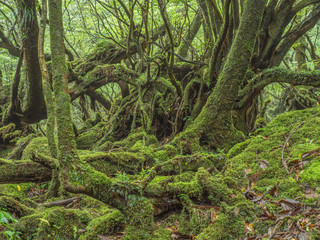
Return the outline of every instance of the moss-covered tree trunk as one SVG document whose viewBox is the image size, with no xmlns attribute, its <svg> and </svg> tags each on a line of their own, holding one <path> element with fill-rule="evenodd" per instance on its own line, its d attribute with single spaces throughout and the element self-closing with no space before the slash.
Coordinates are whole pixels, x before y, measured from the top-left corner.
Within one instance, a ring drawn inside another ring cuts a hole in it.
<svg viewBox="0 0 320 240">
<path fill-rule="evenodd" d="M 184 35 L 182 39 L 181 43 L 176 53 L 186 59 L 187 55 L 190 45 L 191 47 L 192 42 L 197 34 L 202 24 L 203 15 L 202 14 L 201 9 L 198 9 L 193 19 L 189 29 L 188 30 Z"/>
<path fill-rule="evenodd" d="M 49 75 L 45 60 L 44 47 L 46 26 L 47 24 L 47 0 L 42 0 L 42 9 L 41 22 L 39 34 L 39 55 L 40 65 L 42 73 L 42 78 L 44 94 L 45 99 L 46 103 L 47 113 L 47 124 L 46 133 L 48 141 L 48 145 L 50 150 L 50 154 L 52 158 L 57 158 L 57 148 L 55 136 L 55 109 L 54 98 L 50 83 Z M 48 193 L 49 197 L 58 195 L 59 182 L 58 177 L 58 171 L 53 169 L 52 178 L 52 179 Z"/>
<path fill-rule="evenodd" d="M 49 11 L 50 41 L 50 45 L 52 57 L 52 63 L 53 85 L 55 101 L 56 117 L 56 122 L 58 133 L 58 156 L 60 168 L 60 179 L 61 187 L 64 187 L 64 181 L 68 174 L 68 170 L 73 164 L 79 158 L 76 151 L 76 146 L 72 123 L 71 112 L 70 97 L 68 93 L 68 76 L 65 57 L 64 37 L 62 15 L 62 4 L 61 0 L 49 0 Z"/>
<path fill-rule="evenodd" d="M 46 109 L 45 102 L 42 90 L 42 79 L 41 72 L 38 55 L 38 37 L 39 31 L 37 19 L 36 5 L 36 1 L 32 0 L 26 1 L 18 0 L 19 14 L 21 27 L 24 56 L 25 73 L 27 82 L 27 97 L 23 111 L 23 121 L 29 123 L 34 123 L 46 117 Z"/>
<path fill-rule="evenodd" d="M 237 141 L 242 135 L 237 132 L 233 126 L 232 115 L 234 104 L 238 95 L 239 87 L 249 66 L 254 49 L 255 43 L 261 20 L 267 0 L 250 0 L 246 1 L 238 32 L 232 45 L 231 49 L 217 83 L 212 93 L 209 97 L 206 104 L 199 115 L 195 120 L 193 124 L 188 127 L 176 140 L 176 142 L 180 140 L 187 140 L 191 138 L 199 138 L 200 142 L 207 143 L 210 147 L 219 148 L 230 147 L 233 143 L 233 141 Z"/>
</svg>

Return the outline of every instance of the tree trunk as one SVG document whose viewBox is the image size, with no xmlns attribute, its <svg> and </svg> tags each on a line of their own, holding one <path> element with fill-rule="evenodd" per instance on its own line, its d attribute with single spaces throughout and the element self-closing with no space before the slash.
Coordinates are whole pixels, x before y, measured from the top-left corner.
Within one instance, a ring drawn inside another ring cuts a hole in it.
<svg viewBox="0 0 320 240">
<path fill-rule="evenodd" d="M 46 135 L 48 140 L 48 144 L 50 152 L 50 156 L 57 159 L 57 146 L 55 136 L 55 110 L 54 97 L 53 93 L 51 89 L 50 79 L 48 71 L 45 60 L 44 47 L 46 26 L 47 24 L 47 0 L 42 0 L 42 9 L 41 22 L 39 34 L 39 55 L 40 65 L 42 73 L 44 91 L 44 95 L 46 104 L 47 112 L 47 118 Z M 52 170 L 52 180 L 49 188 L 48 195 L 50 197 L 57 196 L 59 188 L 59 184 L 58 173 L 56 170 Z"/>
<path fill-rule="evenodd" d="M 25 105 L 23 109 L 23 121 L 27 123 L 34 123 L 46 117 L 46 110 L 44 98 L 42 90 L 42 79 L 41 72 L 38 55 L 38 35 L 39 31 L 37 19 L 36 4 L 36 0 L 25 1 L 19 0 L 18 3 L 20 15 L 21 27 L 22 34 L 23 38 L 22 40 L 23 44 L 24 58 L 27 86 L 27 97 Z"/>
<path fill-rule="evenodd" d="M 184 35 L 182 39 L 182 41 L 176 53 L 186 59 L 187 55 L 190 45 L 191 47 L 192 42 L 197 34 L 202 24 L 203 17 L 200 9 L 198 9 L 193 19 L 189 30 Z"/>
<path fill-rule="evenodd" d="M 246 0 L 244 11 L 237 34 L 233 43 L 231 49 L 217 83 L 212 93 L 209 97 L 206 104 L 199 115 L 195 120 L 193 124 L 189 126 L 186 130 L 175 139 L 175 144 L 179 138 L 185 139 L 198 138 L 203 143 L 207 143 L 210 147 L 217 148 L 228 148 L 242 138 L 242 134 L 235 130 L 232 119 L 232 113 L 239 89 L 241 83 L 249 66 L 254 49 L 255 43 L 261 20 L 267 0 Z"/>
<path fill-rule="evenodd" d="M 50 44 L 52 59 L 52 64 L 53 84 L 55 101 L 56 117 L 56 121 L 58 133 L 58 156 L 60 167 L 59 177 L 60 183 L 60 190 L 64 190 L 65 181 L 68 174 L 68 170 L 79 158 L 76 149 L 76 145 L 71 116 L 71 110 L 70 97 L 68 93 L 68 75 L 66 65 L 65 55 L 64 38 L 62 16 L 62 4 L 61 0 L 49 0 L 49 6 Z"/>
</svg>

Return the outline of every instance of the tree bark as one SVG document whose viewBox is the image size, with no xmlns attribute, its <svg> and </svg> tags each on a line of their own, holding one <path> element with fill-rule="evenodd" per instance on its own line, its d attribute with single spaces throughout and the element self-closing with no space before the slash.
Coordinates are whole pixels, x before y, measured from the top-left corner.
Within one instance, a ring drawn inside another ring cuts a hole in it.
<svg viewBox="0 0 320 240">
<path fill-rule="evenodd" d="M 71 113 L 70 97 L 68 93 L 68 74 L 66 66 L 64 38 L 62 14 L 62 0 L 49 0 L 49 10 L 50 42 L 50 46 L 52 58 L 52 63 L 53 85 L 55 101 L 55 111 L 60 114 L 56 114 L 56 122 L 58 133 L 57 137 L 58 143 L 58 156 L 60 169 L 58 169 L 59 175 L 60 193 L 64 193 L 65 182 L 68 175 L 68 170 L 79 158 L 76 149 L 75 135 L 74 134 Z"/>
<path fill-rule="evenodd" d="M 192 42 L 197 34 L 202 24 L 203 18 L 201 10 L 199 8 L 196 13 L 193 19 L 189 30 L 186 32 L 182 38 L 182 41 L 176 53 L 186 59 L 187 55 L 190 45 L 191 47 Z"/>
<path fill-rule="evenodd" d="M 233 43 L 225 64 L 214 89 L 201 112 L 192 125 L 191 125 L 181 134 L 174 140 L 175 144 L 180 138 L 185 139 L 189 137 L 198 138 L 200 142 L 208 144 L 211 148 L 228 148 L 243 137 L 234 129 L 232 118 L 232 113 L 235 101 L 237 97 L 240 85 L 249 66 L 254 49 L 257 35 L 264 10 L 267 0 L 246 0 L 245 5 L 244 12 L 241 19 L 239 29 Z"/>
<path fill-rule="evenodd" d="M 18 0 L 18 3 L 20 15 L 21 29 L 23 37 L 22 42 L 24 54 L 24 60 L 27 84 L 27 87 L 26 91 L 27 97 L 25 105 L 23 108 L 23 121 L 27 123 L 34 123 L 46 117 L 46 109 L 45 102 L 42 90 L 42 78 L 38 55 L 38 37 L 39 31 L 37 19 L 36 4 L 35 0 L 26 1 Z"/>
</svg>

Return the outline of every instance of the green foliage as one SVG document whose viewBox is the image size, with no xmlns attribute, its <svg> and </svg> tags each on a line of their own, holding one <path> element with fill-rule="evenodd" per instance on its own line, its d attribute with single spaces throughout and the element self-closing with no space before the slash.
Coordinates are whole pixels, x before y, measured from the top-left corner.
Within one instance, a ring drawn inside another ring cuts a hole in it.
<svg viewBox="0 0 320 240">
<path fill-rule="evenodd" d="M 18 222 L 17 221 L 17 220 L 12 217 L 7 211 L 8 210 L 4 208 L 0 208 L 0 229 L 4 229 L 4 232 L 0 232 L 0 238 L 2 234 L 6 239 L 11 240 L 16 240 L 21 238 L 19 236 L 20 232 L 17 232 L 13 226 L 10 224 Z"/>
</svg>

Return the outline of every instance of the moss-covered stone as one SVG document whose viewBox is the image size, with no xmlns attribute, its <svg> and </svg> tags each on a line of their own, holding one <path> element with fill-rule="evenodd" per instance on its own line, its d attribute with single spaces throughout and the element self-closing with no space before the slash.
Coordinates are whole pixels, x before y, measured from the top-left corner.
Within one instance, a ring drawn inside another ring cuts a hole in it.
<svg viewBox="0 0 320 240">
<path fill-rule="evenodd" d="M 178 154 L 178 152 L 176 148 L 176 147 L 173 146 L 169 144 L 167 144 L 163 146 L 163 148 L 167 153 L 170 158 L 171 158 Z"/>
<path fill-rule="evenodd" d="M 125 229 L 126 233 L 124 240 L 136 240 L 134 239 L 146 240 L 153 239 L 152 234 L 154 230 L 154 226 L 153 213 L 154 211 L 153 206 L 149 200 L 144 198 L 134 197 L 130 199 L 129 206 L 131 207 L 128 209 L 127 216 L 127 221 L 128 225 Z"/>
<path fill-rule="evenodd" d="M 18 202 L 18 201 L 11 197 L 3 196 L 1 197 L 0 198 L 0 208 L 5 209 L 7 209 L 5 210 L 14 214 L 14 216 L 19 217 L 19 218 L 27 215 L 35 213 L 35 210 L 31 208 L 30 208 L 23 204 Z"/>
<path fill-rule="evenodd" d="M 306 153 L 313 151 L 319 148 L 320 136 L 317 134 L 320 129 L 320 119 L 319 115 L 320 107 L 297 111 L 282 114 L 277 117 L 263 129 L 260 130 L 258 135 L 252 137 L 248 140 L 233 147 L 226 156 L 230 158 L 226 161 L 226 169 L 223 175 L 232 177 L 237 181 L 247 184 L 254 179 L 254 187 L 257 192 L 264 193 L 280 183 L 279 188 L 279 197 L 290 197 L 294 198 L 300 196 L 302 191 L 303 185 L 314 186 L 319 182 L 318 175 L 319 165 L 316 158 L 312 158 L 312 154 L 307 158 L 303 159 L 302 156 Z M 289 167 L 293 166 L 295 162 L 310 161 L 303 168 L 288 176 L 282 161 L 282 154 L 284 154 L 284 158 Z M 283 150 L 283 145 L 288 141 L 286 149 Z M 299 176 L 299 181 L 296 181 L 296 176 Z"/>
<path fill-rule="evenodd" d="M 257 218 L 256 214 L 261 214 L 262 210 L 255 204 L 244 199 L 243 196 L 239 196 L 233 201 L 235 202 L 232 206 L 222 203 L 221 207 L 221 211 L 217 213 L 217 219 L 205 229 L 197 236 L 197 239 L 204 240 L 227 240 L 242 239 L 246 233 L 245 228 L 245 224 L 250 224 L 254 223 Z"/>
<path fill-rule="evenodd" d="M 161 151 L 156 151 L 154 154 L 155 160 L 158 164 L 160 162 L 164 162 L 168 160 L 169 160 L 169 155 L 168 157 L 167 151 L 163 150 L 159 150 Z"/>
<path fill-rule="evenodd" d="M 39 224 L 43 218 L 44 213 L 42 212 L 39 213 L 28 215 L 19 219 L 19 220 L 14 226 L 15 230 L 21 233 L 20 234 L 21 239 L 36 239 L 35 237 L 37 233 Z"/>
<path fill-rule="evenodd" d="M 91 218 L 87 213 L 78 209 L 67 209 L 59 207 L 56 207 L 51 209 L 44 214 L 43 219 L 40 223 L 38 229 L 36 239 L 38 240 L 47 239 L 45 240 L 54 239 L 58 239 L 69 240 L 77 239 L 79 236 L 78 230 L 84 229 L 89 222 L 90 222 Z"/>
<path fill-rule="evenodd" d="M 29 160 L 33 153 L 36 152 L 49 156 L 50 156 L 50 154 L 48 146 L 48 142 L 46 137 L 37 137 L 33 139 L 32 139 L 30 143 L 28 145 L 24 150 L 22 154 L 22 160 Z"/>
<path fill-rule="evenodd" d="M 82 236 L 78 239 L 83 240 L 93 240 L 98 239 L 98 235 L 111 235 L 115 232 L 119 231 L 123 226 L 124 222 L 124 217 L 122 213 L 118 210 L 113 210 L 100 217 L 96 218 L 91 221 L 87 227 L 88 231 Z"/>
</svg>

